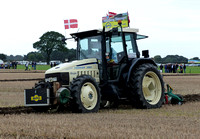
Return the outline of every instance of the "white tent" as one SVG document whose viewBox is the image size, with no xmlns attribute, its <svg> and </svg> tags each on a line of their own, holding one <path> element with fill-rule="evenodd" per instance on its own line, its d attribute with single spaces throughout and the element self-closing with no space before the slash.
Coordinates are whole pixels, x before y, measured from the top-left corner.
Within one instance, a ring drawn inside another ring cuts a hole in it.
<svg viewBox="0 0 200 139">
<path fill-rule="evenodd" d="M 4 63 L 0 58 L 0 64 L 3 64 Z"/>
</svg>

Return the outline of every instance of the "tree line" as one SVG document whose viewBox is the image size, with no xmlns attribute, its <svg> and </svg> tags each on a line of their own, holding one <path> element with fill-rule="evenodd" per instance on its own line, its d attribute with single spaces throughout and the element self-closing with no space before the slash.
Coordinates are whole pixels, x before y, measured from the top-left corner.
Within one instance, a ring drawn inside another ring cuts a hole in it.
<svg viewBox="0 0 200 139">
<path fill-rule="evenodd" d="M 4 61 L 31 61 L 40 62 L 38 61 L 46 62 L 47 57 L 45 53 L 39 52 L 30 52 L 26 55 L 15 55 L 17 56 L 12 55 L 0 54 L 0 59 Z M 53 51 L 50 57 L 50 60 L 58 60 L 64 62 L 67 58 L 70 61 L 72 61 L 76 59 L 76 50 L 74 49 L 68 49 L 68 51 Z"/>
<path fill-rule="evenodd" d="M 167 56 L 162 58 L 160 55 L 156 55 L 155 57 L 154 55 L 154 60 L 156 63 L 160 63 L 164 64 L 169 63 L 176 63 L 180 64 L 181 63 L 186 63 L 184 64 L 188 63 L 188 58 L 182 56 L 176 55 L 167 55 Z M 199 60 L 199 58 L 197 57 L 195 57 L 191 59 L 189 60 Z"/>
<path fill-rule="evenodd" d="M 4 54 L 0 54 L 0 59 L 4 61 L 24 61 L 22 60 L 29 61 L 33 61 L 37 62 L 41 61 L 46 62 L 46 54 L 41 52 L 29 52 L 28 54 L 23 56 L 21 55 L 15 55 L 17 56 L 9 55 L 9 56 Z M 67 58 L 70 61 L 72 61 L 76 59 L 76 50 L 74 49 L 69 49 L 66 51 L 53 51 L 50 57 L 50 60 L 58 60 L 64 62 Z M 164 64 L 169 63 L 188 63 L 188 58 L 182 56 L 176 55 L 167 55 L 167 56 L 162 58 L 160 55 L 156 55 L 158 56 L 154 56 L 154 58 L 153 58 L 156 63 L 160 63 Z M 200 60 L 198 57 L 195 57 L 190 60 Z"/>
<path fill-rule="evenodd" d="M 0 54 L 0 59 L 2 59 L 4 61 L 23 61 L 21 60 L 30 61 L 40 62 L 38 61 L 47 62 L 48 65 L 51 59 L 52 60 L 58 60 L 63 62 L 67 59 L 69 60 L 67 61 L 72 61 L 76 59 L 76 50 L 74 49 L 69 49 L 65 46 L 67 45 L 65 37 L 61 34 L 57 32 L 53 31 L 49 31 L 51 32 L 47 32 L 42 35 L 37 42 L 33 43 L 33 48 L 37 49 L 39 51 L 37 52 L 30 52 L 26 55 L 23 56 L 19 55 L 14 56 L 12 55 L 8 56 L 4 54 Z M 176 55 L 167 55 L 167 56 L 163 58 L 159 55 L 154 56 L 155 63 L 164 63 L 162 64 L 169 63 L 188 63 L 188 58 L 182 56 Z M 199 60 L 199 58 L 198 57 L 194 57 L 193 60 Z"/>
<path fill-rule="evenodd" d="M 23 56 L 19 55 L 14 56 L 12 55 L 8 56 L 4 54 L 0 54 L 0 59 L 2 59 L 4 61 L 22 61 L 22 60 L 39 62 L 40 61 L 47 62 L 48 65 L 51 60 L 58 60 L 63 62 L 67 59 L 68 61 L 72 61 L 76 59 L 76 50 L 74 49 L 69 49 L 65 46 L 67 45 L 65 41 L 66 40 L 64 36 L 63 35 L 59 33 L 54 31 L 49 31 L 51 32 L 47 32 L 42 35 L 37 42 L 33 43 L 33 48 L 34 48 L 38 50 L 38 52 L 30 52 L 26 55 Z"/>
</svg>

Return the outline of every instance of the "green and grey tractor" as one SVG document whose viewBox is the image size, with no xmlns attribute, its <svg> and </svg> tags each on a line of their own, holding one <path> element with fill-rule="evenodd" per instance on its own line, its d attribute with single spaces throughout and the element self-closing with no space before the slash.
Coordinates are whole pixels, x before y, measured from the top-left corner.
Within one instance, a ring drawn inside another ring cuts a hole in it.
<svg viewBox="0 0 200 139">
<path fill-rule="evenodd" d="M 147 38 L 147 36 L 137 34 L 138 29 L 130 28 L 122 28 L 119 22 L 119 27 L 111 29 L 98 29 L 74 33 L 70 35 L 77 41 L 77 60 L 64 63 L 50 69 L 45 72 L 45 80 L 38 83 L 31 89 L 25 89 L 25 106 L 29 106 L 38 111 L 44 111 L 49 109 L 70 107 L 73 112 L 84 113 L 97 112 L 100 108 L 100 106 L 104 107 L 108 102 L 114 106 L 125 103 L 126 104 L 130 104 L 137 108 L 149 109 L 161 107 L 164 102 L 164 82 L 155 62 L 149 58 L 149 53 L 147 49 L 142 52 L 143 57 L 140 59 L 140 53 L 137 46 L 137 40 Z"/>
</svg>

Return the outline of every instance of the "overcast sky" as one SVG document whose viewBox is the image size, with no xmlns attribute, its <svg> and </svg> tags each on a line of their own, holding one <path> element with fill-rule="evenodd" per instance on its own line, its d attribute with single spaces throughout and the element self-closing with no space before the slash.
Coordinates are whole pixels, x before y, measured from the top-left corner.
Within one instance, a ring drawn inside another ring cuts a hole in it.
<svg viewBox="0 0 200 139">
<path fill-rule="evenodd" d="M 42 35 L 48 31 L 55 31 L 60 33 L 69 37 L 69 34 L 77 31 L 77 29 L 65 30 L 64 27 L 64 19 L 78 19 L 79 31 L 102 28 L 102 16 L 105 16 L 109 12 L 124 13 L 128 11 L 130 18 L 130 28 L 139 28 L 139 34 L 147 35 L 150 38 L 143 40 L 138 40 L 139 51 L 148 49 L 150 52 L 150 56 L 161 55 L 161 57 L 165 57 L 167 55 L 181 55 L 187 57 L 187 58 L 200 57 L 200 0 L 77 0 L 79 1 L 73 0 L 0 0 L 0 53 L 8 55 L 25 55 L 29 52 L 38 50 L 33 48 L 33 43 L 39 40 Z M 75 48 L 74 41 L 70 41 L 66 43 L 68 48 Z"/>
</svg>

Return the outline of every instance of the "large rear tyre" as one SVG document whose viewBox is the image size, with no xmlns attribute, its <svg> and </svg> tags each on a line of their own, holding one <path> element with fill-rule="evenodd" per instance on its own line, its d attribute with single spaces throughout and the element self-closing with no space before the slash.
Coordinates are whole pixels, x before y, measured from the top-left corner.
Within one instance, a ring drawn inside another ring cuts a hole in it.
<svg viewBox="0 0 200 139">
<path fill-rule="evenodd" d="M 98 112 L 99 108 L 100 108 L 100 104 L 101 96 L 99 88 L 96 82 L 92 77 L 87 75 L 82 75 L 84 76 L 80 76 L 73 80 L 73 81 L 71 84 L 71 89 L 70 87 L 72 99 L 72 112 L 84 113 L 97 112 Z"/>
<path fill-rule="evenodd" d="M 154 108 L 158 108 L 162 106 L 164 99 L 164 85 L 163 80 L 159 72 L 155 66 L 151 64 L 141 64 L 131 75 L 130 85 L 131 87 L 131 101 L 132 101 L 134 106 L 138 108 L 148 108 L 146 109 Z"/>
</svg>

